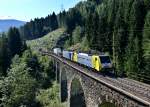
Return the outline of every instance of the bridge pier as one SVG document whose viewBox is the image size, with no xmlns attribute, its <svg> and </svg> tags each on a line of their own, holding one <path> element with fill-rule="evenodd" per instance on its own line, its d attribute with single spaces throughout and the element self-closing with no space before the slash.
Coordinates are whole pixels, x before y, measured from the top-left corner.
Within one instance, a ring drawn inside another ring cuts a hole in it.
<svg viewBox="0 0 150 107">
<path fill-rule="evenodd" d="M 61 65 L 59 66 L 60 70 L 59 76 L 60 80 L 59 78 L 60 88 L 60 101 L 62 102 L 66 102 L 68 99 L 68 88 L 67 81 L 68 83 L 67 79 L 67 75 L 66 72 L 64 68 L 63 69 Z M 63 73 L 62 74 L 62 72 L 63 72 Z"/>
<path fill-rule="evenodd" d="M 69 85 L 68 86 L 68 107 L 87 107 L 86 104 L 85 99 L 85 95 L 84 90 L 81 83 L 81 79 L 77 78 L 79 77 L 74 77 L 74 75 L 70 80 L 69 82 L 68 80 Z"/>
<path fill-rule="evenodd" d="M 59 63 L 56 61 L 54 62 L 55 66 L 55 79 L 58 84 L 59 82 L 60 76 L 59 78 L 60 70 Z"/>
</svg>

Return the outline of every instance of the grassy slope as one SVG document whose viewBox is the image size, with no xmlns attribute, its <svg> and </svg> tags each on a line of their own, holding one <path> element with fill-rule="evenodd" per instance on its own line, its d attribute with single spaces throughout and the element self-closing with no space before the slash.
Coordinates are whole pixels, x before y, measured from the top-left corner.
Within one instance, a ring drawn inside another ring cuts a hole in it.
<svg viewBox="0 0 150 107">
<path fill-rule="evenodd" d="M 40 38 L 33 40 L 27 41 L 27 45 L 30 47 L 32 48 L 30 49 L 37 50 L 40 48 L 46 48 L 51 49 L 56 46 L 57 43 L 60 37 L 62 37 L 64 35 L 65 29 L 64 28 L 60 28 L 54 31 L 49 33 L 41 38 Z"/>
<path fill-rule="evenodd" d="M 52 32 L 51 32 L 44 36 L 40 38 L 32 40 L 27 41 L 27 45 L 33 50 L 38 50 L 40 48 L 45 48 L 50 50 L 51 49 L 56 46 L 61 47 L 63 47 L 65 43 L 66 40 L 68 40 L 68 36 L 65 32 L 65 29 L 64 28 L 60 28 L 56 30 Z M 84 42 L 84 40 L 80 43 L 78 43 L 74 45 L 68 47 L 65 49 L 72 50 L 82 50 L 86 51 L 89 49 L 85 49 L 86 47 L 83 42 Z"/>
</svg>

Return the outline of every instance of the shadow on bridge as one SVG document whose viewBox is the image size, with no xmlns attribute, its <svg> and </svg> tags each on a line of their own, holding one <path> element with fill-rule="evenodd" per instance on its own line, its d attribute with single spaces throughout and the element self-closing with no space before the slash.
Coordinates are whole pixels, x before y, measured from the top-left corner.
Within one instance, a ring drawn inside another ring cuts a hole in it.
<svg viewBox="0 0 150 107">
<path fill-rule="evenodd" d="M 70 95 L 71 95 L 70 98 L 71 96 L 70 101 L 70 107 L 86 107 L 85 99 L 84 94 L 80 81 L 77 79 L 73 79 L 72 83 L 71 84 L 71 88 Z"/>
<path fill-rule="evenodd" d="M 67 101 L 68 96 L 67 87 L 67 75 L 65 70 L 63 69 L 62 73 L 63 72 L 62 74 L 61 72 L 61 102 L 63 102 Z"/>
</svg>

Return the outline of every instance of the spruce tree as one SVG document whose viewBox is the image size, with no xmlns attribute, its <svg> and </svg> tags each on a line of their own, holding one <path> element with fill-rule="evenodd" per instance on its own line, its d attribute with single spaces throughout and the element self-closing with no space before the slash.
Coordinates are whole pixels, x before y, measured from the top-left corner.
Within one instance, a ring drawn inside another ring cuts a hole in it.
<svg viewBox="0 0 150 107">
<path fill-rule="evenodd" d="M 58 22 L 56 14 L 53 12 L 53 14 L 51 16 L 51 25 L 50 25 L 52 30 L 54 30 L 58 28 Z"/>
<path fill-rule="evenodd" d="M 74 44 L 82 42 L 81 41 L 82 36 L 81 38 L 82 34 L 81 36 L 82 33 L 82 28 L 79 26 L 77 26 L 73 32 L 73 36 L 72 34 L 73 38 L 73 42 Z"/>
<path fill-rule="evenodd" d="M 145 13 L 144 2 L 142 1 L 135 0 L 132 5 L 130 13 L 129 22 L 130 33 L 129 36 L 129 41 L 127 51 L 127 59 L 126 66 L 127 64 L 126 69 L 127 67 L 126 71 L 130 72 L 131 76 L 133 76 L 137 78 L 136 75 L 140 74 L 143 70 L 143 66 L 142 53 L 143 55 L 142 48 L 142 31 L 144 23 Z"/>
<path fill-rule="evenodd" d="M 14 63 L 16 64 L 11 66 L 13 67 L 9 70 L 8 76 L 2 81 L 0 88 L 1 88 L 0 92 L 2 93 L 1 106 L 8 107 L 15 107 L 24 106 L 28 106 L 28 107 L 34 104 L 33 101 L 34 103 L 35 94 L 37 85 L 38 85 L 34 78 L 33 79 L 29 73 L 29 67 L 28 69 L 25 63 L 21 63 L 17 60 L 20 60 L 18 59 L 15 60 L 19 62 Z"/>
<path fill-rule="evenodd" d="M 143 56 L 144 60 L 144 63 L 145 67 L 144 65 L 145 75 L 150 76 L 150 63 L 149 65 L 150 59 L 150 11 L 149 11 L 145 19 L 144 31 L 143 36 L 143 42 L 142 43 L 143 47 L 142 47 L 144 52 Z"/>
<path fill-rule="evenodd" d="M 21 54 L 23 47 L 23 45 L 21 39 L 20 34 L 17 28 L 13 27 L 15 28 L 10 28 L 8 32 L 8 46 L 10 50 L 10 52 L 12 56 L 12 57 L 16 54 Z"/>
<path fill-rule="evenodd" d="M 8 67 L 9 67 L 10 61 L 10 53 L 8 47 L 7 39 L 5 34 L 2 34 L 2 37 L 0 39 L 0 75 L 3 76 L 1 75 L 6 76 L 6 72 Z"/>
</svg>

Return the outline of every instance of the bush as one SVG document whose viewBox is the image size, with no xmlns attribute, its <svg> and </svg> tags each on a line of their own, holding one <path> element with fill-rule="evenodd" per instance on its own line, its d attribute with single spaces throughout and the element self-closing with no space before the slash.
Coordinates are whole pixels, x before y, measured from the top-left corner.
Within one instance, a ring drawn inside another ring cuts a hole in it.
<svg viewBox="0 0 150 107">
<path fill-rule="evenodd" d="M 8 72 L 8 76 L 3 79 L 2 82 L 1 86 L 2 100 L 1 98 L 2 102 L 2 105 L 7 107 L 17 107 L 23 105 L 31 105 L 34 101 L 36 89 L 37 85 L 36 80 L 32 78 L 29 74 L 29 67 L 28 69 L 25 63 L 20 63 L 17 67 L 17 65 L 15 66 L 14 64 L 13 68 L 11 68 Z"/>
</svg>

